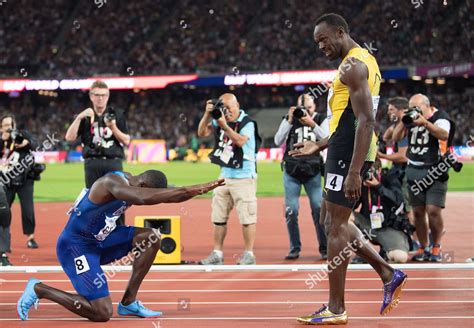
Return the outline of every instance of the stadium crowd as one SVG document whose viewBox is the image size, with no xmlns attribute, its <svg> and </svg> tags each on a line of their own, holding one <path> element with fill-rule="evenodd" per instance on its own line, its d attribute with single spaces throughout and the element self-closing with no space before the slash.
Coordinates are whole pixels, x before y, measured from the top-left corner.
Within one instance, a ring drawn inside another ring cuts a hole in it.
<svg viewBox="0 0 474 328">
<path fill-rule="evenodd" d="M 348 18 L 354 35 L 361 37 L 358 41 L 361 45 L 371 43 L 380 65 L 405 65 L 469 61 L 473 53 L 468 42 L 454 42 L 459 39 L 470 40 L 473 32 L 467 25 L 473 18 L 467 1 L 431 2 L 403 1 L 394 6 L 389 2 L 381 1 L 356 0 L 351 7 L 345 6 L 345 1 L 333 0 L 315 3 L 311 1 L 237 1 L 198 3 L 188 0 L 175 3 L 168 0 L 158 2 L 149 0 L 135 2 L 123 1 L 83 1 L 71 2 L 60 0 L 45 1 L 40 8 L 33 8 L 24 0 L 9 3 L 3 7 L 5 28 L 0 31 L 0 76 L 24 76 L 26 70 L 30 77 L 74 78 L 98 75 L 144 75 L 169 73 L 220 72 L 327 68 L 335 65 L 318 53 L 312 38 L 313 21 L 321 12 L 334 11 Z M 36 33 L 27 33 L 32 27 Z"/>
</svg>

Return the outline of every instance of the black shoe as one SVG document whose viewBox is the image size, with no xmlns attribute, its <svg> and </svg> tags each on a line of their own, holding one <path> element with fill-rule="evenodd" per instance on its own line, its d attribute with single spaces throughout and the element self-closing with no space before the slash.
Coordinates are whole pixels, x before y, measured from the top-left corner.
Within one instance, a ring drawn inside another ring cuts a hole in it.
<svg viewBox="0 0 474 328">
<path fill-rule="evenodd" d="M 290 251 L 286 257 L 285 256 L 285 260 L 294 260 L 299 258 L 299 251 Z"/>
<path fill-rule="evenodd" d="M 322 252 L 320 254 L 321 256 L 321 260 L 327 260 L 328 258 L 328 257 L 326 252 Z"/>
<path fill-rule="evenodd" d="M 35 249 L 39 247 L 39 245 L 37 243 L 34 239 L 31 239 L 27 241 L 27 246 L 28 248 L 32 248 Z"/>
<path fill-rule="evenodd" d="M 2 253 L 0 259 L 0 266 L 12 266 L 12 265 L 9 260 L 7 255 L 5 254 L 7 253 Z"/>
</svg>

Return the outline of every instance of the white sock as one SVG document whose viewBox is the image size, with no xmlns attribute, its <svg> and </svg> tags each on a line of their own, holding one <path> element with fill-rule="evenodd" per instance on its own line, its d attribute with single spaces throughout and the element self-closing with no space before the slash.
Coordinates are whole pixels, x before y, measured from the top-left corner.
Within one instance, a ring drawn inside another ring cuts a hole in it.
<svg viewBox="0 0 474 328">
<path fill-rule="evenodd" d="M 254 256 L 254 255 L 253 251 L 245 251 L 246 253 L 252 256 Z"/>
<path fill-rule="evenodd" d="M 213 251 L 217 256 L 222 258 L 223 256 L 223 251 L 221 250 L 213 250 Z"/>
</svg>

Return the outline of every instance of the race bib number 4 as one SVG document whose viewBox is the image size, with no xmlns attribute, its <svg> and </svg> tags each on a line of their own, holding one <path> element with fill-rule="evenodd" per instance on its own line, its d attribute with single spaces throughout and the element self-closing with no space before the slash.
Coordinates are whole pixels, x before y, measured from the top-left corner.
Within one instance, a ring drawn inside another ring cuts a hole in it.
<svg viewBox="0 0 474 328">
<path fill-rule="evenodd" d="M 74 264 L 76 269 L 76 273 L 77 275 L 81 274 L 90 270 L 90 268 L 86 258 L 85 255 L 84 255 L 74 258 Z"/>
<path fill-rule="evenodd" d="M 341 175 L 329 173 L 327 173 L 327 178 L 325 184 L 325 188 L 334 191 L 340 191 L 342 190 L 343 180 L 344 177 Z"/>
</svg>

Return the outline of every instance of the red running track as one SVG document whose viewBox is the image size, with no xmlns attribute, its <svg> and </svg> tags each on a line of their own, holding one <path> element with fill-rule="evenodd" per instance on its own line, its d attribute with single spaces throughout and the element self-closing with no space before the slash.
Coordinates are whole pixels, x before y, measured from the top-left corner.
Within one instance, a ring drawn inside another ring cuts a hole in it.
<svg viewBox="0 0 474 328">
<path fill-rule="evenodd" d="M 294 317 L 311 313 L 328 300 L 328 281 L 324 280 L 311 289 L 308 276 L 314 272 L 271 272 L 150 272 L 143 283 L 138 297 L 148 307 L 165 312 L 162 319 L 148 319 L 120 318 L 115 314 L 109 323 L 91 323 L 46 300 L 41 300 L 37 310 L 31 309 L 29 322 L 20 322 L 16 312 L 16 302 L 22 292 L 28 277 L 33 276 L 57 288 L 72 291 L 72 286 L 64 273 L 0 273 L 0 327 L 62 327 L 74 325 L 74 327 L 146 327 L 150 328 L 187 327 L 302 327 L 295 321 Z M 400 305 L 384 318 L 378 314 L 382 297 L 382 285 L 374 271 L 349 271 L 346 286 L 346 307 L 350 318 L 347 327 L 472 327 L 474 323 L 474 271 L 461 269 L 435 269 L 429 270 L 406 270 L 409 278 L 401 297 Z M 116 303 L 120 300 L 130 274 L 122 271 L 109 279 L 109 286 L 116 313 Z"/>
</svg>

